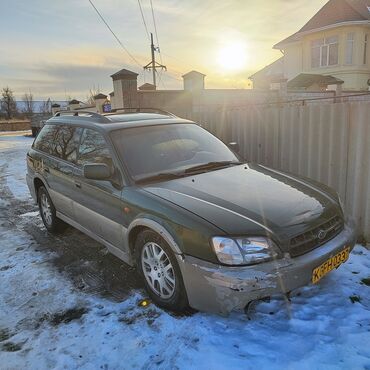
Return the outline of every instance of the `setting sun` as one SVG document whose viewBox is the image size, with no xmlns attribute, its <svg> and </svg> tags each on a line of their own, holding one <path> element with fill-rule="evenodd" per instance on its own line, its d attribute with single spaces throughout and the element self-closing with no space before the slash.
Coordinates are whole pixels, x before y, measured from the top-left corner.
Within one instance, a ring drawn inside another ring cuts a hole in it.
<svg viewBox="0 0 370 370">
<path fill-rule="evenodd" d="M 218 58 L 217 58 L 219 66 L 227 70 L 239 70 L 245 67 L 247 60 L 247 56 L 246 45 L 241 42 L 233 42 L 224 46 L 219 50 L 218 54 Z"/>
</svg>

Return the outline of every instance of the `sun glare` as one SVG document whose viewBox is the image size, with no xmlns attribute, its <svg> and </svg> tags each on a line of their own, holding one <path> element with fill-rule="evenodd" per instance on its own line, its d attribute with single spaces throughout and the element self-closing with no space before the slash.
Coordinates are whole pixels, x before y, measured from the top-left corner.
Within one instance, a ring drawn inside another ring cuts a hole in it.
<svg viewBox="0 0 370 370">
<path fill-rule="evenodd" d="M 239 70 L 245 67 L 247 60 L 247 56 L 246 45 L 241 42 L 233 42 L 224 46 L 219 50 L 218 55 L 218 62 L 219 66 L 226 70 Z"/>
</svg>

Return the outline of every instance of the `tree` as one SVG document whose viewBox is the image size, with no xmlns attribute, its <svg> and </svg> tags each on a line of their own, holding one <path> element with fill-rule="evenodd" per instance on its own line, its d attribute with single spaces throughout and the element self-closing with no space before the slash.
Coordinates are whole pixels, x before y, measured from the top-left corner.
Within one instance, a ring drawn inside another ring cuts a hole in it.
<svg viewBox="0 0 370 370">
<path fill-rule="evenodd" d="M 22 98 L 23 102 L 24 102 L 23 113 L 25 113 L 27 117 L 31 118 L 34 113 L 35 108 L 35 104 L 33 99 L 33 95 L 30 91 L 29 93 L 25 93 Z"/>
<path fill-rule="evenodd" d="M 14 117 L 17 112 L 16 103 L 13 95 L 13 91 L 7 86 L 8 87 L 3 88 L 2 92 L 1 105 L 1 110 L 5 115 L 7 119 L 12 119 L 10 118 Z"/>
<path fill-rule="evenodd" d="M 49 114 L 51 114 L 51 101 L 49 97 L 45 102 L 44 100 L 40 108 L 40 113 Z"/>
<path fill-rule="evenodd" d="M 100 92 L 99 89 L 99 84 L 97 89 L 94 84 L 93 87 L 89 89 L 88 95 L 87 95 L 86 99 L 86 103 L 89 105 L 95 105 L 95 101 L 94 96 L 95 96 Z"/>
</svg>

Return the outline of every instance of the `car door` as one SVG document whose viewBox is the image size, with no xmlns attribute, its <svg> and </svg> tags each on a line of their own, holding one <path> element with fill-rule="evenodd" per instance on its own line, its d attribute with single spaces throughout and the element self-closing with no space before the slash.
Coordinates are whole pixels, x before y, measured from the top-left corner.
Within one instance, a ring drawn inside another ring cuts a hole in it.
<svg viewBox="0 0 370 370">
<path fill-rule="evenodd" d="M 74 174 L 75 187 L 79 190 L 75 199 L 74 206 L 76 221 L 86 229 L 113 245 L 121 249 L 123 245 L 126 228 L 122 225 L 123 207 L 121 197 L 122 190 L 118 180 L 120 173 L 116 162 L 104 136 L 99 132 L 89 128 L 85 128 L 82 133 L 78 154 L 77 165 Z M 88 163 L 106 163 L 114 174 L 111 181 L 86 179 L 83 175 L 83 165 Z"/>
<path fill-rule="evenodd" d="M 70 218 L 74 217 L 72 203 L 74 189 L 73 172 L 74 166 L 76 162 L 79 137 L 79 129 L 71 126 L 55 124 L 49 124 L 43 128 L 35 141 L 33 148 L 38 152 L 35 156 L 35 167 L 47 184 L 49 194 L 57 211 Z"/>
<path fill-rule="evenodd" d="M 57 211 L 71 219 L 74 219 L 73 200 L 75 196 L 76 190 L 73 176 L 77 158 L 77 152 L 81 129 L 77 127 L 66 125 L 55 125 L 53 140 L 50 153 L 54 159 L 51 161 L 49 171 L 50 175 L 49 177 L 50 195 Z"/>
</svg>

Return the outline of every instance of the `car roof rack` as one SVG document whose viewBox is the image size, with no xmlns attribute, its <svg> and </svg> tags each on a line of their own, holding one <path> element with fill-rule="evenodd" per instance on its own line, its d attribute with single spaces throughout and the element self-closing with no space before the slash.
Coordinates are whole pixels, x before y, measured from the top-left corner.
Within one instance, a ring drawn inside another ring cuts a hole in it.
<svg viewBox="0 0 370 370">
<path fill-rule="evenodd" d="M 55 114 L 54 117 L 69 116 L 78 117 L 84 119 L 89 119 L 94 118 L 92 119 L 96 122 L 106 123 L 111 122 L 110 120 L 103 115 L 98 113 L 87 111 L 80 110 L 78 111 L 60 111 Z"/>
<path fill-rule="evenodd" d="M 108 113 L 105 116 L 122 113 L 120 114 L 140 113 L 155 113 L 173 117 L 177 117 L 172 113 L 158 108 L 142 107 L 132 107 L 128 108 L 121 108 L 113 109 Z"/>
<path fill-rule="evenodd" d="M 175 115 L 167 111 L 155 108 L 146 108 L 136 107 L 134 108 L 123 108 L 115 109 L 108 113 L 102 114 L 89 111 L 81 110 L 71 110 L 59 111 L 52 117 L 60 117 L 65 116 L 74 117 L 83 120 L 88 120 L 93 121 L 97 123 L 113 123 L 114 121 L 108 117 L 122 114 L 143 113 L 152 113 L 156 114 L 165 115 L 169 117 L 176 117 Z"/>
</svg>

